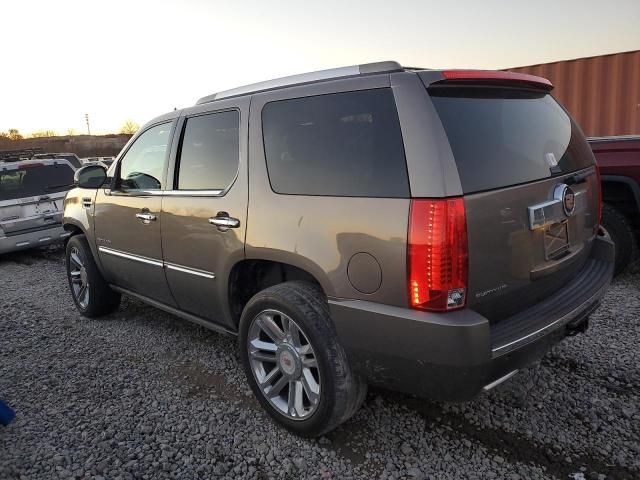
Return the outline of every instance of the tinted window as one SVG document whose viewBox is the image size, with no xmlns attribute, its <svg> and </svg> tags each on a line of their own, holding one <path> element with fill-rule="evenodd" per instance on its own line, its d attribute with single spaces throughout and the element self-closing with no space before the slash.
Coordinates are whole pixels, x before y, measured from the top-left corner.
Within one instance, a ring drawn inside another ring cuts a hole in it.
<svg viewBox="0 0 640 480">
<path fill-rule="evenodd" d="M 121 162 L 120 171 L 120 187 L 126 189 L 156 190 L 163 188 L 163 174 L 165 169 L 167 146 L 170 139 L 171 123 L 167 123 L 150 128 L 143 133 L 129 149 Z"/>
<path fill-rule="evenodd" d="M 591 152 L 581 132 L 551 95 L 543 92 L 500 88 L 440 87 L 430 89 L 430 93 L 448 137 L 455 158 L 464 193 L 468 193 L 524 183 L 563 174 L 589 166 L 593 161 Z"/>
<path fill-rule="evenodd" d="M 186 124 L 183 137 L 179 163 L 178 182 L 178 189 L 197 190 L 225 190 L 233 181 L 237 172 L 239 160 L 239 111 L 230 111 L 188 118 Z"/>
<path fill-rule="evenodd" d="M 264 143 L 269 177 L 273 190 L 278 193 L 341 196 L 406 197 L 409 192 L 404 150 L 393 94 L 389 88 L 318 96 L 267 103 L 262 112 Z"/>
<path fill-rule="evenodd" d="M 0 201 L 5 200 L 11 200 L 21 198 L 45 195 L 51 193 L 66 191 L 72 188 L 74 172 L 72 168 L 65 164 L 58 164 L 54 165 L 48 165 L 32 166 L 4 171 L 0 169 Z"/>
<path fill-rule="evenodd" d="M 83 165 L 79 159 L 76 155 L 57 155 L 56 158 L 60 158 L 68 160 L 75 168 L 79 168 Z"/>
</svg>

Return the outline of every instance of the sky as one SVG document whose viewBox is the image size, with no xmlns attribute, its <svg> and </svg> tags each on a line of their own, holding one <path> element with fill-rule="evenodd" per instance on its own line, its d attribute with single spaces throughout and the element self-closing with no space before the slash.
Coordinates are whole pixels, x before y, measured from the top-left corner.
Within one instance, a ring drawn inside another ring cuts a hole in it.
<svg viewBox="0 0 640 480">
<path fill-rule="evenodd" d="M 368 0 L 274 1 L 247 0 L 225 1 L 201 0 L 14 0 L 1 6 L 0 46 L 0 132 L 15 127 L 24 135 L 40 130 L 86 133 L 85 113 L 89 115 L 91 133 L 117 133 L 128 118 L 141 125 L 157 115 L 194 104 L 198 98 L 225 89 L 297 73 L 391 59 L 408 66 L 434 68 L 505 68 L 640 49 L 640 0 L 538 0 L 534 1 L 508 0 Z"/>
</svg>

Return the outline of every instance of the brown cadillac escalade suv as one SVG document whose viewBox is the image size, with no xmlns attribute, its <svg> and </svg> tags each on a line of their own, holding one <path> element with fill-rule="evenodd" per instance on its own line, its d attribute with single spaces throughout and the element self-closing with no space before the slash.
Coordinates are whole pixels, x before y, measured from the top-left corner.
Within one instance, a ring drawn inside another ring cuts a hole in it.
<svg viewBox="0 0 640 480">
<path fill-rule="evenodd" d="M 392 61 L 305 74 L 243 87 L 202 98 L 195 106 L 154 118 L 133 137 L 107 172 L 100 166 L 88 166 L 76 172 L 76 186 L 65 200 L 64 228 L 72 234 L 66 248 L 69 283 L 77 309 L 88 318 L 102 316 L 118 308 L 121 294 L 131 295 L 161 309 L 214 330 L 236 335 L 247 379 L 261 404 L 277 421 L 298 434 L 315 437 L 334 428 L 357 411 L 370 384 L 443 400 L 464 401 L 502 382 L 542 356 L 564 336 L 584 330 L 612 278 L 614 247 L 600 223 L 601 196 L 594 158 L 581 130 L 551 95 L 552 85 L 542 77 L 491 71 L 406 69 Z"/>
</svg>

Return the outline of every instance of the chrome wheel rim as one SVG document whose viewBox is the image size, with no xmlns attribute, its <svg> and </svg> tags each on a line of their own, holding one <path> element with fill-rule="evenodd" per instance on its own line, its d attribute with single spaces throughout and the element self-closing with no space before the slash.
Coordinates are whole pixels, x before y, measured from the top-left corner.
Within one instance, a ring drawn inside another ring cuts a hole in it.
<svg viewBox="0 0 640 480">
<path fill-rule="evenodd" d="M 71 250 L 69 259 L 70 263 L 69 272 L 73 295 L 78 304 L 84 309 L 86 309 L 89 302 L 90 288 L 86 269 L 81 259 L 79 250 L 74 246 Z"/>
<path fill-rule="evenodd" d="M 254 317 L 250 326 L 247 341 L 248 357 L 254 377 L 262 394 L 279 413 L 293 420 L 303 420 L 309 418 L 317 409 L 320 399 L 320 373 L 316 356 L 313 348 L 307 337 L 298 324 L 287 315 L 277 310 L 264 310 Z"/>
</svg>

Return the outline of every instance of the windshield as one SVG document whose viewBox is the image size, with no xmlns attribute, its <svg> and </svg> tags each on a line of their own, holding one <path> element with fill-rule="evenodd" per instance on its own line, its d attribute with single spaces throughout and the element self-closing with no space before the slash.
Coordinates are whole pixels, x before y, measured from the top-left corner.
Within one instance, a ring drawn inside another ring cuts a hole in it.
<svg viewBox="0 0 640 480">
<path fill-rule="evenodd" d="M 0 171 L 0 201 L 29 197 L 46 195 L 52 193 L 65 191 L 70 189 L 73 183 L 74 170 L 67 165 L 61 164 L 54 165 L 31 165 L 16 169 L 6 170 Z"/>
<path fill-rule="evenodd" d="M 429 88 L 430 95 L 442 122 L 454 155 L 464 193 L 469 193 L 525 183 L 571 172 L 590 166 L 594 163 L 591 151 L 580 129 L 550 94 L 538 91 L 499 87 L 442 87 Z"/>
</svg>

